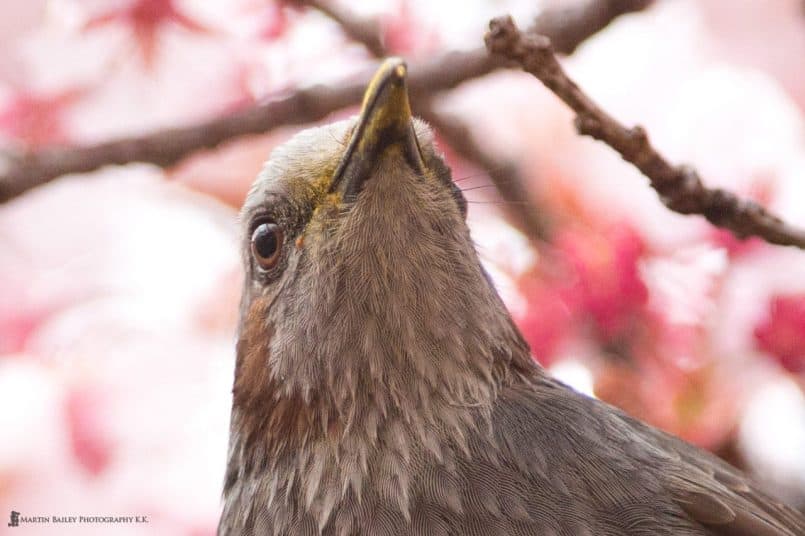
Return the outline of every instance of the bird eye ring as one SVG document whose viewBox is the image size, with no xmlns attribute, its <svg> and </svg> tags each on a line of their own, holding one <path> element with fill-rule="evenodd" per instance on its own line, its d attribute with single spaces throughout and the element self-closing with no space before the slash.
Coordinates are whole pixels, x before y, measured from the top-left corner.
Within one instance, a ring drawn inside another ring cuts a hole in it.
<svg viewBox="0 0 805 536">
<path fill-rule="evenodd" d="M 275 266 L 280 256 L 283 240 L 283 234 L 281 229 L 276 223 L 270 222 L 264 222 L 255 227 L 251 237 L 251 248 L 252 254 L 259 265 L 264 269 L 269 269 Z"/>
</svg>

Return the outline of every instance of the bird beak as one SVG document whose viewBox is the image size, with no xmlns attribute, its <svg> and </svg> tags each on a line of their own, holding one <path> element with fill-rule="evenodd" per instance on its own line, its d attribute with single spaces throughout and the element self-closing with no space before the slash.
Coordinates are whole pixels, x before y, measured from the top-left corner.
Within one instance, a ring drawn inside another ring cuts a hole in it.
<svg viewBox="0 0 805 536">
<path fill-rule="evenodd" d="M 354 201 L 366 180 L 372 175 L 378 162 L 385 152 L 396 149 L 415 172 L 422 175 L 425 169 L 419 146 L 414 129 L 406 84 L 407 68 L 405 62 L 400 58 L 389 58 L 383 62 L 369 84 L 364 96 L 361 113 L 344 155 L 335 172 L 330 188 L 330 192 L 339 192 L 344 201 Z"/>
</svg>

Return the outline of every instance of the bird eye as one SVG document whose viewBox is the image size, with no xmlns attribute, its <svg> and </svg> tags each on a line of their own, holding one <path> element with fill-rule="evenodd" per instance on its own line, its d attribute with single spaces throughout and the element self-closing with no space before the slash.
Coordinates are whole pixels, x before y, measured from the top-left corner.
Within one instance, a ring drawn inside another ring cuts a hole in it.
<svg viewBox="0 0 805 536">
<path fill-rule="evenodd" d="M 254 230 L 251 239 L 251 249 L 254 257 L 263 269 L 270 269 L 276 264 L 280 256 L 281 249 L 283 238 L 283 234 L 280 228 L 276 223 L 270 222 L 259 224 Z"/>
</svg>

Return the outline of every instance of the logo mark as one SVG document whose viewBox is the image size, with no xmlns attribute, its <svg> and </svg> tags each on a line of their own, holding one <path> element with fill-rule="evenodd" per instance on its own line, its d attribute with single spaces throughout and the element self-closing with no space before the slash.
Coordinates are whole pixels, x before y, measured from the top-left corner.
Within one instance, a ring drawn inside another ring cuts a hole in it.
<svg viewBox="0 0 805 536">
<path fill-rule="evenodd" d="M 10 520 L 8 524 L 9 527 L 18 527 L 19 525 L 19 519 L 20 513 L 16 511 L 11 511 L 10 516 Z"/>
</svg>

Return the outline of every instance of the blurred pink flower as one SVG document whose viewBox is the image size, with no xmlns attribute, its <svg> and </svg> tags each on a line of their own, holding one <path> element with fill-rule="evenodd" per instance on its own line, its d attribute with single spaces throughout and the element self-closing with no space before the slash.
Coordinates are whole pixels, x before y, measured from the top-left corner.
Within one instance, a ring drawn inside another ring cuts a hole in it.
<svg viewBox="0 0 805 536">
<path fill-rule="evenodd" d="M 256 97 L 251 87 L 252 67 L 248 65 L 241 64 L 234 67 L 233 71 L 228 80 L 229 81 L 227 94 L 222 95 L 222 103 L 219 114 L 224 115 L 242 109 L 255 103 Z"/>
<path fill-rule="evenodd" d="M 114 23 L 130 26 L 139 47 L 144 63 L 148 68 L 152 65 L 155 58 L 157 41 L 159 32 L 164 24 L 172 24 L 194 33 L 210 33 L 209 29 L 184 14 L 175 4 L 174 0 L 134 0 L 128 4 L 105 13 L 92 17 L 84 24 L 84 29 L 92 29 Z"/>
<path fill-rule="evenodd" d="M 705 448 L 716 449 L 728 441 L 735 428 L 741 402 L 731 383 L 723 381 L 723 375 L 716 371 L 712 365 L 692 370 L 684 370 L 662 363 L 642 363 L 638 366 L 631 363 L 610 362 L 595 377 L 595 392 L 598 397 L 651 424 Z"/>
<path fill-rule="evenodd" d="M 544 366 L 550 366 L 560 345 L 570 333 L 572 326 L 572 315 L 570 309 L 557 288 L 534 279 L 530 279 L 523 286 L 522 293 L 528 304 L 528 308 L 524 316 L 518 319 L 518 324 L 531 348 L 533 356 Z"/>
<path fill-rule="evenodd" d="M 170 172 L 170 177 L 193 190 L 201 192 L 235 209 L 240 208 L 253 181 L 256 171 L 260 169 L 273 148 L 284 139 L 281 133 L 274 132 L 240 140 L 236 143 L 225 146 L 214 152 L 201 152 L 186 159 Z"/>
<path fill-rule="evenodd" d="M 13 354 L 21 352 L 25 347 L 29 338 L 39 326 L 48 313 L 43 311 L 29 311 L 21 312 L 9 309 L 4 304 L 0 304 L 0 355 L 7 354 Z"/>
<path fill-rule="evenodd" d="M 287 32 L 290 26 L 289 10 L 297 8 L 293 3 L 285 0 L 277 0 L 260 4 L 263 8 L 260 16 L 261 20 L 258 31 L 258 37 L 265 40 L 270 41 L 280 38 Z"/>
<path fill-rule="evenodd" d="M 632 324 L 635 315 L 647 303 L 648 291 L 639 274 L 638 263 L 645 250 L 645 244 L 637 232 L 624 223 L 603 230 L 589 229 L 574 229 L 563 232 L 556 240 L 556 251 L 569 271 L 568 301 L 574 308 L 587 314 L 593 319 L 599 336 L 607 342 L 621 337 Z"/>
<path fill-rule="evenodd" d="M 409 0 L 400 0 L 397 9 L 392 12 L 381 21 L 383 29 L 383 41 L 388 54 L 411 54 L 418 51 L 435 49 L 439 42 L 438 35 L 424 26 L 423 22 L 412 9 Z"/>
<path fill-rule="evenodd" d="M 64 404 L 64 409 L 67 426 L 70 449 L 80 467 L 93 476 L 99 476 L 109 465 L 113 455 L 113 444 L 99 410 L 104 405 L 99 394 L 85 387 L 72 389 L 67 395 Z"/>
<path fill-rule="evenodd" d="M 783 368 L 793 373 L 805 373 L 805 294 L 775 295 L 768 305 L 766 316 L 757 324 L 754 330 L 754 336 L 757 346 L 762 350 L 777 360 Z"/>
<path fill-rule="evenodd" d="M 7 354 L 22 354 L 27 348 L 29 340 L 36 334 L 37 330 L 55 315 L 74 304 L 74 302 L 87 297 L 69 295 L 59 296 L 49 295 L 45 297 L 33 295 L 26 286 L 27 281 L 24 276 L 17 274 L 6 265 L 3 279 L 0 283 L 0 345 L 0 356 Z"/>
<path fill-rule="evenodd" d="M 740 257 L 756 251 L 763 247 L 764 243 L 761 239 L 754 237 L 743 239 L 737 237 L 730 231 L 721 228 L 713 227 L 710 232 L 710 240 L 717 246 L 726 250 L 728 255 L 732 258 Z"/>
<path fill-rule="evenodd" d="M 56 144 L 65 144 L 69 142 L 70 137 L 65 118 L 65 114 L 71 106 L 84 96 L 87 90 L 83 88 L 70 88 L 53 93 L 43 93 L 27 90 L 18 92 L 11 97 L 0 110 L 0 131 L 32 148 Z"/>
</svg>

